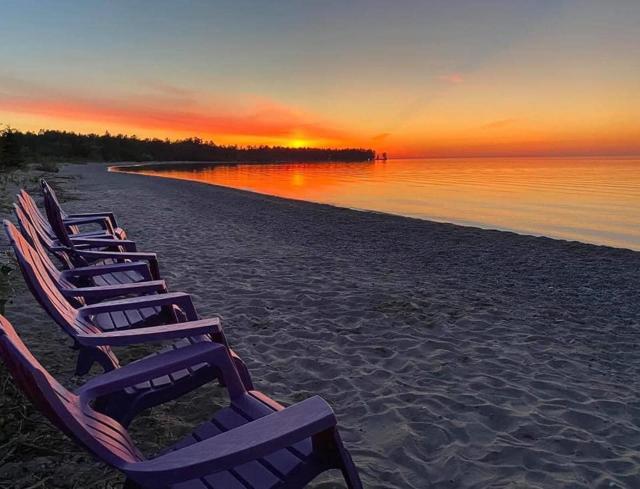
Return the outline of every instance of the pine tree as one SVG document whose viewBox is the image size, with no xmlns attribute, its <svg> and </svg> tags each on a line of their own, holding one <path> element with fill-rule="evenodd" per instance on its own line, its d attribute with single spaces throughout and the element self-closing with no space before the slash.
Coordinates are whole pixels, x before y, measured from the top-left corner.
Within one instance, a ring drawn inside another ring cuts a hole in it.
<svg viewBox="0 0 640 489">
<path fill-rule="evenodd" d="M 21 145 L 19 139 L 19 134 L 14 130 L 9 127 L 7 127 L 0 132 L 0 168 L 6 169 L 20 166 L 23 161 L 22 156 Z"/>
</svg>

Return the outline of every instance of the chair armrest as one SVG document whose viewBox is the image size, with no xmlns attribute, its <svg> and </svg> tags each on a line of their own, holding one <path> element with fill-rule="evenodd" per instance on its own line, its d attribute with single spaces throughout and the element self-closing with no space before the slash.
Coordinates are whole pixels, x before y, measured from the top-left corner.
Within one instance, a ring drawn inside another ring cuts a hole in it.
<svg viewBox="0 0 640 489">
<path fill-rule="evenodd" d="M 336 424 L 336 418 L 330 406 L 321 397 L 315 396 L 308 399 L 230 430 L 180 449 L 162 455 L 150 460 L 128 464 L 122 467 L 127 476 L 144 486 L 152 486 L 160 481 L 166 485 L 198 478 L 235 467 L 285 448 L 312 436 L 334 428 Z"/>
<path fill-rule="evenodd" d="M 92 334 L 79 334 L 74 337 L 82 346 L 92 347 L 103 346 L 123 346 L 142 343 L 151 342 L 209 334 L 215 334 L 220 333 L 222 329 L 218 318 L 207 319 L 164 325 L 105 332 Z M 214 343 L 223 346 L 219 343 Z"/>
<path fill-rule="evenodd" d="M 83 258 L 96 261 L 102 259 L 119 259 L 144 260 L 148 262 L 153 279 L 160 279 L 159 266 L 156 253 L 140 252 L 121 252 L 105 251 L 83 250 L 74 249 L 70 251 Z"/>
<path fill-rule="evenodd" d="M 114 239 L 112 236 L 107 239 L 99 237 L 78 237 L 70 236 L 71 240 L 73 244 L 85 244 L 90 245 L 95 248 L 105 248 L 122 247 L 127 252 L 136 252 L 136 242 L 129 240 Z"/>
<path fill-rule="evenodd" d="M 70 219 L 82 218 L 87 217 L 104 217 L 108 219 L 113 227 L 114 228 L 118 228 L 117 222 L 115 216 L 113 212 L 96 212 L 94 213 L 81 213 L 69 214 L 66 216 Z"/>
<path fill-rule="evenodd" d="M 61 274 L 64 278 L 85 277 L 93 277 L 113 273 L 128 271 L 134 271 L 140 273 L 143 277 L 144 280 L 152 280 L 152 278 L 147 263 L 140 261 L 132 262 L 115 263 L 111 264 L 80 267 L 62 271 Z"/>
<path fill-rule="evenodd" d="M 140 383 L 173 373 L 179 370 L 204 363 L 223 368 L 228 361 L 225 361 L 226 354 L 223 346 L 213 342 L 201 342 L 148 357 L 143 358 L 111 371 L 107 372 L 88 381 L 74 392 L 84 401 L 89 401 Z"/>
<path fill-rule="evenodd" d="M 180 292 L 170 293 L 136 297 L 88 305 L 77 309 L 78 314 L 81 318 L 85 318 L 90 315 L 94 315 L 102 313 L 160 306 L 172 305 L 176 305 L 182 309 L 189 321 L 197 320 L 197 314 L 190 295 Z"/>
<path fill-rule="evenodd" d="M 79 226 L 85 224 L 95 224 L 99 225 L 101 229 L 106 230 L 112 233 L 113 232 L 113 228 L 109 219 L 105 216 L 99 216 L 71 218 L 67 216 L 68 217 L 63 218 L 63 223 L 67 229 L 72 226 Z"/>
<path fill-rule="evenodd" d="M 62 289 L 61 292 L 64 296 L 69 298 L 74 297 L 82 297 L 88 300 L 101 300 L 131 294 L 150 294 L 155 292 L 159 292 L 163 293 L 167 291 L 165 280 L 150 281 L 127 284 L 121 284 L 101 286 L 85 287 L 76 287 L 69 289 Z"/>
<path fill-rule="evenodd" d="M 78 251 L 91 251 L 91 246 L 86 244 L 74 245 L 73 249 L 57 242 L 56 241 L 53 245 L 48 248 L 50 252 L 59 252 L 72 253 Z"/>
<path fill-rule="evenodd" d="M 100 230 L 96 230 L 80 232 L 73 234 L 69 234 L 70 238 L 77 238 L 100 239 L 113 239 L 113 235 L 105 230 L 101 228 Z"/>
</svg>

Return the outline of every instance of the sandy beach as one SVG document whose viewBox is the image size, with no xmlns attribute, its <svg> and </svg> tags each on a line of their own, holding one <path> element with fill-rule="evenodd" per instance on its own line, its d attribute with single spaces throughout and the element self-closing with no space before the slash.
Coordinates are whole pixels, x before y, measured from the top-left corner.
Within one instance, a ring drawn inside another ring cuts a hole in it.
<svg viewBox="0 0 640 489">
<path fill-rule="evenodd" d="M 158 252 L 162 273 L 171 290 L 190 292 L 201 316 L 220 315 L 232 347 L 246 360 L 258 388 L 283 403 L 292 403 L 318 393 L 336 410 L 344 438 L 368 488 L 541 488 L 638 488 L 640 479 L 640 252 L 464 227 L 284 199 L 198 183 L 107 172 L 105 164 L 66 165 L 52 181 L 66 198 L 65 208 L 71 211 L 112 209 L 140 250 Z M 50 478 L 39 488 L 116 487 L 121 476 L 99 464 L 68 440 L 57 454 L 41 454 L 0 469 L 0 480 L 39 475 Z M 69 377 L 73 360 L 68 339 L 40 309 L 17 274 L 18 287 L 6 314 L 42 363 L 68 386 L 82 381 Z M 218 386 L 208 386 L 185 398 L 153 411 L 134 423 L 133 432 L 149 454 L 208 417 L 222 401 Z M 325 489 L 336 487 L 337 478 L 324 477 L 314 487 Z M 132 357 L 151 350 L 153 346 L 130 349 Z"/>
</svg>

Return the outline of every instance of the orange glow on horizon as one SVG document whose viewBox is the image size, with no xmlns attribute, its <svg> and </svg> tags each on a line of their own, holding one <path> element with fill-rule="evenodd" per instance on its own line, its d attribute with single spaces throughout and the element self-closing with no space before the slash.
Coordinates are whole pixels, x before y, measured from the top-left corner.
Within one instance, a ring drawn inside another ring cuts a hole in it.
<svg viewBox="0 0 640 489">
<path fill-rule="evenodd" d="M 433 117 L 431 113 L 417 113 L 407 118 L 402 128 L 381 133 L 370 131 L 364 126 L 360 131 L 341 129 L 346 125 L 326 121 L 320 122 L 321 118 L 289 107 L 264 101 L 258 106 L 237 111 L 191 107 L 189 111 L 165 105 L 157 107 L 120 101 L 92 100 L 59 97 L 50 99 L 0 94 L 0 119 L 18 129 L 35 131 L 44 128 L 101 133 L 106 131 L 138 136 L 177 139 L 194 136 L 221 144 L 241 145 L 272 145 L 293 147 L 360 147 L 388 153 L 392 157 L 463 157 L 486 156 L 583 155 L 629 155 L 640 154 L 640 121 L 622 112 L 605 117 L 601 114 L 582 114 L 579 109 L 563 111 L 557 118 L 552 107 L 527 116 L 492 118 L 467 111 L 462 106 L 436 107 L 443 113 L 442 117 Z M 452 84 L 457 89 L 471 83 Z"/>
</svg>

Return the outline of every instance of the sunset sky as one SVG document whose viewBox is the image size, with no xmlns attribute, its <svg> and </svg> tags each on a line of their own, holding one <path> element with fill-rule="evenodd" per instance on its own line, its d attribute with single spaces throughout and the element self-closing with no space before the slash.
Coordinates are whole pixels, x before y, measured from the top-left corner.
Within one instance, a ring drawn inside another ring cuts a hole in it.
<svg viewBox="0 0 640 489">
<path fill-rule="evenodd" d="M 49 1 L 4 1 L 0 7 L 0 122 L 24 130 L 51 128 L 87 132 L 108 132 L 175 138 L 198 136 L 218 143 L 369 147 L 398 156 L 439 156 L 640 154 L 640 1 L 484 0 L 452 1 L 234 1 L 224 2 L 166 1 Z"/>
</svg>

